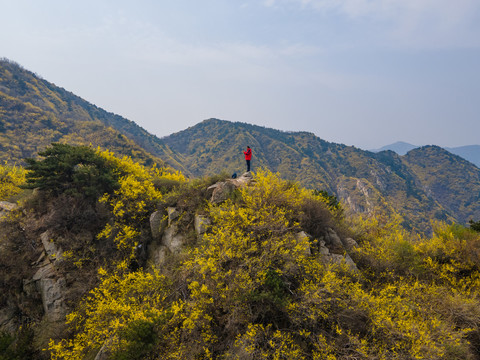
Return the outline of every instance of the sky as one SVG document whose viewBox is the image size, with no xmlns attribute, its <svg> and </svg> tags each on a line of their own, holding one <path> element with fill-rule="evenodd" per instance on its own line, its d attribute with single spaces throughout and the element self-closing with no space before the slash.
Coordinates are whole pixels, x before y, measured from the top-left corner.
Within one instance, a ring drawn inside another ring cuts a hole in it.
<svg viewBox="0 0 480 360">
<path fill-rule="evenodd" d="M 128 118 L 159 137 L 183 130 L 209 118 L 243 122 L 288 131 L 309 131 L 327 141 L 352 145 L 364 149 L 373 149 L 398 141 L 419 145 L 433 144 L 450 147 L 480 143 L 480 0 L 474 0 L 112 0 L 0 0 L 0 56 L 12 60 L 49 81 L 108 111 Z"/>
</svg>

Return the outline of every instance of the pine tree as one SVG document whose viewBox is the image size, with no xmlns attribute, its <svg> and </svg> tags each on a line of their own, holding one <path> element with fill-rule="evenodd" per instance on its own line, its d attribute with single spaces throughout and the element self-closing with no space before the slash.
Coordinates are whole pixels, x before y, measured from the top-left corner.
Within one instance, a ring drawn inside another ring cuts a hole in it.
<svg viewBox="0 0 480 360">
<path fill-rule="evenodd" d="M 78 196 L 82 196 L 89 199 L 96 199 L 103 194 L 113 192 L 118 186 L 114 169 L 104 158 L 100 156 L 92 149 L 86 146 L 73 146 L 65 144 L 54 143 L 44 151 L 38 154 L 44 158 L 41 160 L 31 158 L 25 159 L 28 172 L 26 176 L 27 182 L 25 187 L 32 189 L 37 188 L 56 196 L 64 193 L 69 195 Z"/>
</svg>

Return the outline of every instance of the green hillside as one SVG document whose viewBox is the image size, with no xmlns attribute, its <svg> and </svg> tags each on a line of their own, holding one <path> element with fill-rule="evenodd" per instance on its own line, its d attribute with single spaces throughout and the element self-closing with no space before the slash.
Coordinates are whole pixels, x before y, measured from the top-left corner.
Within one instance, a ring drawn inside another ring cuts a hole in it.
<svg viewBox="0 0 480 360">
<path fill-rule="evenodd" d="M 167 161 L 178 168 L 182 166 L 169 157 L 169 151 L 158 138 L 150 134 L 133 122 L 112 113 L 107 112 L 96 106 L 24 69 L 19 65 L 3 58 L 0 63 L 0 161 L 21 162 L 24 158 L 33 156 L 53 142 L 99 146 L 109 149 L 119 154 L 131 156 L 144 163 L 150 164 L 154 162 L 160 163 Z M 163 156 L 161 161 L 159 155 Z"/>
<path fill-rule="evenodd" d="M 479 218 L 480 192 L 480 171 L 472 163 L 437 146 L 427 146 L 421 148 L 415 149 L 406 154 L 402 159 L 407 166 L 415 173 L 419 180 L 421 185 L 428 195 L 442 205 L 448 213 L 455 214 L 456 218 L 464 220 Z"/>
<path fill-rule="evenodd" d="M 391 213 L 393 209 L 401 215 L 407 228 L 430 229 L 430 220 L 454 220 L 460 223 L 465 223 L 471 218 L 480 218 L 480 202 L 478 198 L 480 184 L 476 180 L 480 174 L 480 170 L 473 165 L 453 155 L 449 158 L 436 156 L 425 148 L 416 149 L 410 156 L 402 157 L 390 151 L 375 153 L 364 151 L 354 147 L 327 142 L 310 133 L 304 132 L 286 132 L 243 123 L 235 123 L 214 119 L 209 119 L 197 125 L 162 139 L 171 149 L 182 156 L 186 168 L 196 176 L 210 175 L 223 171 L 230 173 L 243 172 L 245 168 L 242 151 L 248 144 L 253 150 L 252 170 L 265 167 L 274 172 L 279 172 L 284 178 L 295 181 L 307 187 L 325 190 L 337 196 L 355 212 L 369 213 L 376 211 Z M 425 172 L 421 169 L 441 167 L 444 171 L 445 181 L 441 190 L 438 186 L 430 187 L 429 183 L 434 172 L 429 173 L 430 180 L 425 177 Z M 452 204 L 451 199 L 455 199 L 456 205 Z"/>
<path fill-rule="evenodd" d="M 428 147 L 417 149 L 403 157 L 389 151 L 373 153 L 349 146 L 327 142 L 309 132 L 285 132 L 248 124 L 209 119 L 185 130 L 160 139 L 144 130 L 133 122 L 108 112 L 41 78 L 11 61 L 0 60 L 0 161 L 11 163 L 22 163 L 25 158 L 34 156 L 53 142 L 99 146 L 121 155 L 128 155 L 144 164 L 166 164 L 191 177 L 207 176 L 223 172 L 241 174 L 245 169 L 243 151 L 247 145 L 252 147 L 254 156 L 252 161 L 253 171 L 263 168 L 280 173 L 282 177 L 310 188 L 325 190 L 341 199 L 351 212 L 370 214 L 376 212 L 391 214 L 395 211 L 401 215 L 404 227 L 431 231 L 431 220 L 457 221 L 462 224 L 480 218 L 480 199 L 479 168 L 455 156 L 429 151 Z"/>
</svg>

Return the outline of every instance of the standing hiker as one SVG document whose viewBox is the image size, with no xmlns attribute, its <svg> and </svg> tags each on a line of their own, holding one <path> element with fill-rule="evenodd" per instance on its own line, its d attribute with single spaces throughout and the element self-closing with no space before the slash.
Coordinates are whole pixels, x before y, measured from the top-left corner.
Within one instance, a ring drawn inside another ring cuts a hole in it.
<svg viewBox="0 0 480 360">
<path fill-rule="evenodd" d="M 247 166 L 247 172 L 250 172 L 250 163 L 252 155 L 252 152 L 250 147 L 248 145 L 246 151 L 244 151 L 245 158 Z"/>
</svg>

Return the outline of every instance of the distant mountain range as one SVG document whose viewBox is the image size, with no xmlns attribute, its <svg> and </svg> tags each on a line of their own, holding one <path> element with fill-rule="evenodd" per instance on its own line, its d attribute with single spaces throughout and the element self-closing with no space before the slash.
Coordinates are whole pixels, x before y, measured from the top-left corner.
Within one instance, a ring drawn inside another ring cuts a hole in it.
<svg viewBox="0 0 480 360">
<path fill-rule="evenodd" d="M 327 142 L 308 132 L 286 132 L 243 123 L 233 123 L 216 119 L 210 119 L 162 139 L 172 152 L 180 155 L 186 168 L 195 176 L 214 174 L 224 170 L 230 173 L 241 171 L 245 167 L 241 151 L 247 144 L 253 148 L 254 156 L 252 163 L 254 168 L 265 167 L 310 188 L 324 189 L 337 196 L 355 212 L 390 211 L 394 209 L 403 216 L 405 226 L 414 228 L 429 229 L 431 219 L 463 222 L 480 217 L 480 170 L 469 162 L 437 146 L 427 146 L 414 149 L 402 157 L 392 151 L 370 152 L 349 146 Z"/>
<path fill-rule="evenodd" d="M 469 146 L 451 147 L 444 147 L 444 149 L 469 161 L 476 165 L 478 167 L 480 167 L 480 145 L 467 145 Z M 369 150 L 373 152 L 378 152 L 382 151 L 389 150 L 393 151 L 400 155 L 404 155 L 411 150 L 420 147 L 408 143 L 399 141 L 389 145 L 387 145 L 379 149 Z"/>
<path fill-rule="evenodd" d="M 90 144 L 109 149 L 121 155 L 127 155 L 147 165 L 156 162 L 180 170 L 190 177 L 198 177 L 226 172 L 228 174 L 241 173 L 246 169 L 242 152 L 248 144 L 253 150 L 252 166 L 254 171 L 262 167 L 281 174 L 285 178 L 310 188 L 325 190 L 341 199 L 350 211 L 364 213 L 397 211 L 403 218 L 406 227 L 429 231 L 432 219 L 454 221 L 464 224 L 470 219 L 480 220 L 480 169 L 462 158 L 438 146 L 427 146 L 412 149 L 403 157 L 392 151 L 371 152 L 345 145 L 327 142 L 308 132 L 286 132 L 243 123 L 209 119 L 187 129 L 160 139 L 129 120 L 105 111 L 65 90 L 50 83 L 10 61 L 0 61 L 0 161 L 21 162 L 23 158 L 33 156 L 52 142 L 63 142 L 73 144 Z"/>
</svg>

